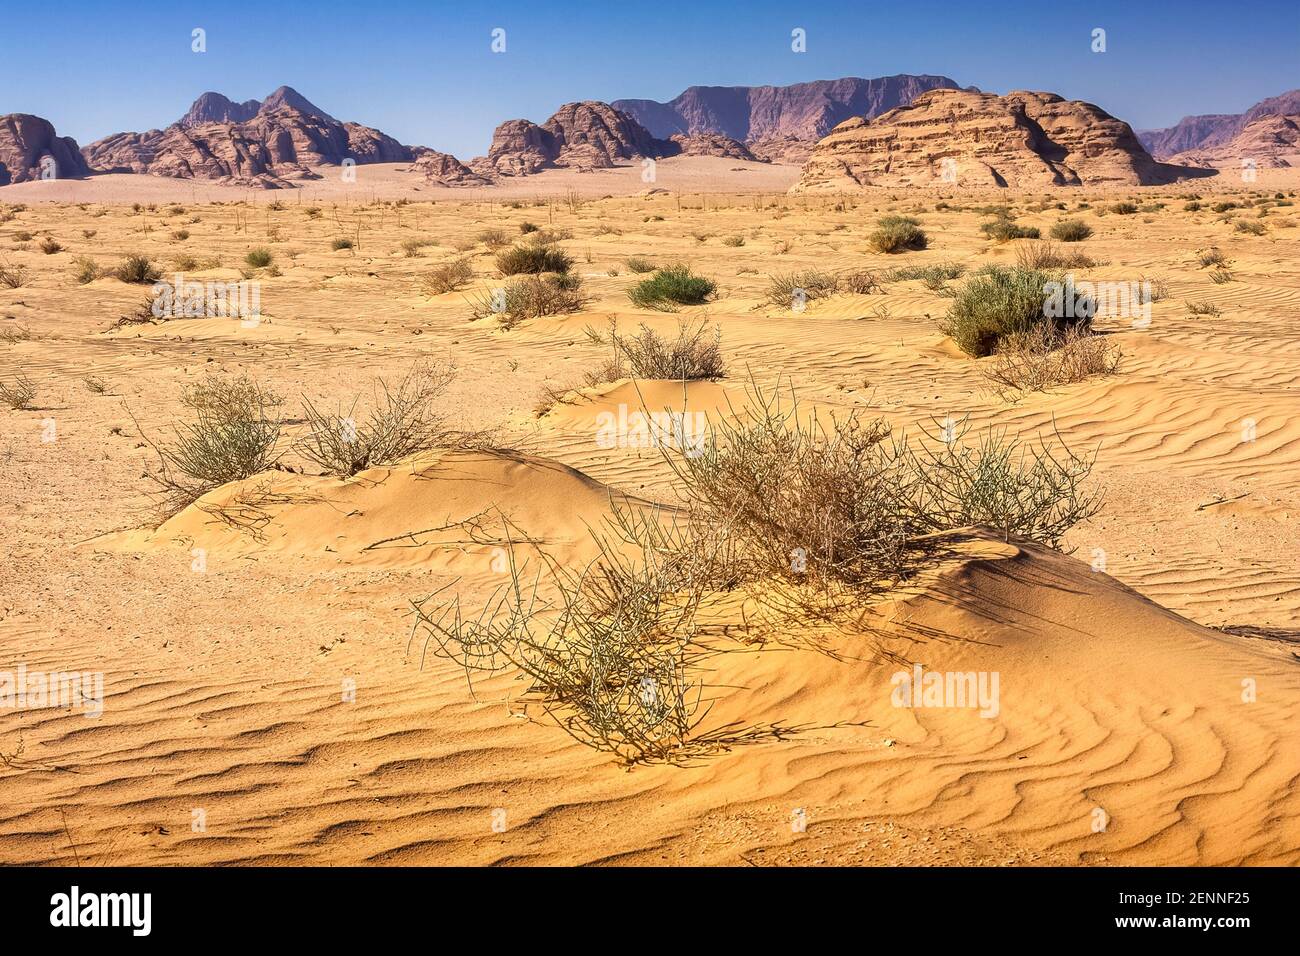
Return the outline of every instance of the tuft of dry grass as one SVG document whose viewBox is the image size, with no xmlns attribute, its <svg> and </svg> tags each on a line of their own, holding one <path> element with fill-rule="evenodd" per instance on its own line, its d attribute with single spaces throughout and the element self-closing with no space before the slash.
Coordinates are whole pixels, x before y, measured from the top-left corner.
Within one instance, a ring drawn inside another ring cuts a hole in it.
<svg viewBox="0 0 1300 956">
<path fill-rule="evenodd" d="M 982 366 L 981 371 L 1001 399 L 1013 400 L 1028 392 L 1038 392 L 1082 381 L 1095 375 L 1110 375 L 1118 372 L 1122 358 L 1122 351 L 1105 337 L 1072 326 L 1059 333 L 1046 326 L 1036 326 L 1027 332 L 1004 339 L 988 363 Z"/>
<path fill-rule="evenodd" d="M 435 268 L 422 279 L 422 286 L 427 295 L 437 295 L 455 291 L 473 279 L 473 270 L 468 259 L 461 257 Z"/>
</svg>

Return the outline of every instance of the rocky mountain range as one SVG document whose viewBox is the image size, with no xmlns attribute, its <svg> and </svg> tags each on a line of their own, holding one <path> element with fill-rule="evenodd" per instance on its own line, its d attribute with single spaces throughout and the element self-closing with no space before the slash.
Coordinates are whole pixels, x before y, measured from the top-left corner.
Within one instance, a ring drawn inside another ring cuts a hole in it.
<svg viewBox="0 0 1300 956">
<path fill-rule="evenodd" d="M 338 165 L 349 159 L 358 164 L 412 161 L 415 157 L 411 149 L 386 134 L 361 124 L 339 122 L 289 87 L 281 87 L 264 100 L 235 103 L 217 93 L 204 93 L 180 120 L 163 130 L 115 134 L 83 147 L 82 152 L 89 167 L 102 172 L 131 172 L 183 178 L 205 178 L 235 185 L 275 188 L 291 185 L 292 180 L 320 178 L 310 167 L 325 164 Z"/>
<path fill-rule="evenodd" d="M 1142 185 L 1168 182 L 1185 172 L 1156 162 L 1142 146 L 1129 126 L 1093 105 L 1047 93 L 1019 91 L 1002 96 L 963 90 L 937 89 L 919 95 L 909 104 L 871 119 L 856 117 L 840 124 L 818 143 L 803 171 L 796 190 L 850 189 L 860 186 L 931 186 L 1032 188 L 1065 185 Z"/>
<path fill-rule="evenodd" d="M 891 109 L 909 104 L 916 96 L 935 88 L 957 88 L 956 82 L 945 76 L 905 74 L 868 79 L 851 77 L 778 86 L 736 87 L 690 87 L 666 103 L 642 99 L 616 100 L 610 105 L 629 114 L 656 137 L 667 138 L 676 135 L 720 134 L 745 144 L 757 156 L 777 162 L 799 163 L 806 159 L 815 143 L 846 119 L 863 116 L 872 118 Z"/>
<path fill-rule="evenodd" d="M 1262 100 L 1241 114 L 1205 114 L 1185 117 L 1170 128 L 1138 131 L 1137 136 L 1152 155 L 1161 159 L 1171 158 L 1179 154 L 1221 146 L 1228 143 L 1240 134 L 1246 126 L 1266 116 L 1289 115 L 1300 115 L 1300 88 Z"/>
<path fill-rule="evenodd" d="M 1200 146 L 1177 154 L 1171 158 L 1171 162 L 1192 166 L 1212 168 L 1281 168 L 1300 165 L 1300 115 L 1262 115 L 1248 123 L 1236 136 L 1226 142 Z"/>
</svg>

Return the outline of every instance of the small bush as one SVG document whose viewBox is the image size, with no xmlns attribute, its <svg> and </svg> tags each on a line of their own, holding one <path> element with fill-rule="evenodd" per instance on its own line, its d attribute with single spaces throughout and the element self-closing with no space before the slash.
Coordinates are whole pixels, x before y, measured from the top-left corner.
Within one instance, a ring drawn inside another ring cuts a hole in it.
<svg viewBox="0 0 1300 956">
<path fill-rule="evenodd" d="M 743 236 L 737 235 L 726 237 L 722 238 L 722 245 L 730 247 L 741 247 L 745 245 L 745 240 Z"/>
<path fill-rule="evenodd" d="M 709 279 L 695 275 L 685 264 L 677 264 L 657 270 L 653 276 L 638 283 L 628 292 L 629 299 L 639 307 L 663 311 L 675 311 L 678 306 L 704 304 L 716 291 L 716 283 Z"/>
<path fill-rule="evenodd" d="M 581 310 L 588 300 L 581 290 L 581 279 L 575 275 L 563 273 L 524 277 L 502 288 L 480 294 L 471 304 L 471 315 L 475 320 L 495 316 L 503 328 L 513 328 L 519 321 L 544 316 L 568 314 Z"/>
<path fill-rule="evenodd" d="M 1199 303 L 1187 300 L 1186 305 L 1189 316 L 1207 316 L 1216 317 L 1221 315 L 1221 309 L 1216 305 L 1212 303 Z"/>
<path fill-rule="evenodd" d="M 511 241 L 508 235 L 503 229 L 495 228 L 490 228 L 479 233 L 476 238 L 477 242 L 484 244 L 490 249 L 495 249 L 506 245 Z"/>
<path fill-rule="evenodd" d="M 495 260 L 498 269 L 503 276 L 508 276 L 524 274 L 559 273 L 567 273 L 573 264 L 573 258 L 560 249 L 548 244 L 534 243 L 515 246 L 498 253 Z"/>
<path fill-rule="evenodd" d="M 652 272 L 656 270 L 657 266 L 649 260 L 641 257 L 631 257 L 624 261 L 630 272 L 641 274 Z"/>
<path fill-rule="evenodd" d="M 611 319 L 608 334 L 602 335 L 589 331 L 589 337 L 595 342 L 611 345 L 612 357 L 599 371 L 588 376 L 587 384 L 592 385 L 632 376 L 643 379 L 706 380 L 721 378 L 726 374 L 720 347 L 721 330 L 702 321 L 692 326 L 684 320 L 679 322 L 677 336 L 668 340 L 642 323 L 635 335 L 619 335 L 616 321 Z"/>
<path fill-rule="evenodd" d="M 1010 220 L 999 219 L 991 222 L 983 223 L 980 227 L 981 231 L 989 238 L 999 242 L 1006 242 L 1011 240 L 1024 238 L 1035 239 L 1040 238 L 1040 231 L 1035 227 L 1023 227 Z"/>
<path fill-rule="evenodd" d="M 1027 333 L 1006 338 L 1001 342 L 990 363 L 980 370 L 1003 398 L 1014 398 L 1024 392 L 1045 390 L 1082 381 L 1092 376 L 1115 374 L 1118 370 L 1122 356 L 1119 348 L 1104 337 L 1073 327 L 1057 334 L 1049 325 L 1038 325 Z"/>
<path fill-rule="evenodd" d="M 45 236 L 38 245 L 41 252 L 47 255 L 51 255 L 59 252 L 63 250 L 62 245 L 51 237 Z"/>
<path fill-rule="evenodd" d="M 1117 215 L 1130 215 L 1135 214 L 1139 211 L 1139 207 L 1135 203 L 1128 201 L 1113 203 L 1109 208 L 1110 212 Z"/>
<path fill-rule="evenodd" d="M 915 218 L 903 216 L 886 216 L 878 220 L 878 227 L 868 238 L 868 245 L 875 252 L 887 254 L 924 250 L 928 245 L 928 238 Z"/>
<path fill-rule="evenodd" d="M 1234 230 L 1239 233 L 1244 233 L 1257 236 L 1261 236 L 1266 234 L 1267 230 L 1265 225 L 1259 221 L 1239 220 L 1234 224 Z"/>
<path fill-rule="evenodd" d="M 351 250 L 355 247 L 352 239 L 345 237 L 339 237 L 332 240 L 330 248 L 334 251 Z"/>
<path fill-rule="evenodd" d="M 1017 262 L 1020 268 L 1046 270 L 1069 269 L 1086 269 L 1095 267 L 1096 262 L 1088 256 L 1080 252 L 1068 252 L 1063 250 L 1051 240 L 1038 242 L 1029 242 L 1017 249 Z"/>
<path fill-rule="evenodd" d="M 801 308 L 806 302 L 828 297 L 837 292 L 838 282 L 836 276 L 832 273 L 813 270 L 769 276 L 769 285 L 764 297 L 770 304 L 781 308 L 790 309 Z"/>
<path fill-rule="evenodd" d="M 29 410 L 34 402 L 36 394 L 35 386 L 24 373 L 19 372 L 12 381 L 0 381 L 0 404 L 4 404 L 13 410 Z"/>
<path fill-rule="evenodd" d="M 127 256 L 113 271 L 113 276 L 124 283 L 139 284 L 153 284 L 161 278 L 161 272 L 145 255 L 133 254 Z"/>
<path fill-rule="evenodd" d="M 436 295 L 454 291 L 473 279 L 473 271 L 468 259 L 462 257 L 437 267 L 425 276 L 423 280 L 423 286 L 426 294 Z"/>
<path fill-rule="evenodd" d="M 1198 265 L 1203 268 L 1213 266 L 1223 267 L 1227 265 L 1227 261 L 1226 257 L 1222 251 L 1216 247 L 1212 247 L 1198 253 Z"/>
<path fill-rule="evenodd" d="M 1038 325 L 1051 325 L 1054 332 L 1062 334 L 1071 326 L 1088 329 L 1095 302 L 1080 295 L 1072 305 L 1073 316 L 1048 317 L 1046 308 L 1048 284 L 1062 282 L 1060 274 L 1017 267 L 987 266 L 973 274 L 957 294 L 954 303 L 940 323 L 940 330 L 951 338 L 967 354 L 978 357 L 994 354 L 1004 341 L 1033 332 Z"/>
<path fill-rule="evenodd" d="M 437 404 L 454 378 L 455 368 L 449 363 L 417 363 L 395 387 L 391 387 L 382 379 L 378 380 L 372 410 L 364 420 L 357 420 L 355 399 L 347 411 L 332 415 L 324 414 L 304 399 L 304 417 L 309 430 L 299 445 L 299 453 L 329 474 L 347 478 L 371 467 L 394 463 L 416 452 L 445 446 L 461 434 L 449 429 Z"/>
<path fill-rule="evenodd" d="M 244 260 L 247 265 L 252 268 L 264 268 L 271 265 L 274 257 L 270 250 L 263 247 L 256 247 L 247 253 Z"/>
<path fill-rule="evenodd" d="M 76 280 L 79 284 L 87 284 L 103 276 L 103 269 L 92 259 L 82 255 L 73 261 L 76 268 L 74 273 Z"/>
<path fill-rule="evenodd" d="M 843 274 L 839 278 L 839 285 L 845 292 L 864 295 L 882 291 L 881 285 L 875 273 L 870 270 L 854 270 Z"/>
<path fill-rule="evenodd" d="M 1081 220 L 1064 220 L 1056 222 L 1051 228 L 1050 233 L 1050 238 L 1063 242 L 1077 242 L 1085 240 L 1093 235 L 1093 229 Z"/>
<path fill-rule="evenodd" d="M 1183 207 L 1183 211 L 1196 212 L 1202 210 L 1202 203 L 1194 200 L 1185 203 Z"/>
</svg>

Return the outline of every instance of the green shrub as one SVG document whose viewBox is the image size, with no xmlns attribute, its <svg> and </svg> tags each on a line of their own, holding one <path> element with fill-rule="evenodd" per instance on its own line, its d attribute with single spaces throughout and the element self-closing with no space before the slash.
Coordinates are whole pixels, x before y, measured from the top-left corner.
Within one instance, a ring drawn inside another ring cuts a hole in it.
<svg viewBox="0 0 1300 956">
<path fill-rule="evenodd" d="M 1130 215 L 1135 214 L 1139 211 L 1137 204 L 1127 201 L 1112 204 L 1109 208 L 1109 211 L 1118 215 Z"/>
<path fill-rule="evenodd" d="M 628 292 L 630 300 L 637 306 L 662 311 L 675 311 L 677 306 L 704 304 L 716 291 L 716 283 L 709 279 L 693 274 L 687 265 L 679 264 L 657 270 L 653 276 L 638 283 Z"/>
<path fill-rule="evenodd" d="M 1076 242 L 1086 240 L 1093 234 L 1092 228 L 1080 220 L 1062 220 L 1053 225 L 1050 231 L 1051 238 L 1062 242 Z"/>
<path fill-rule="evenodd" d="M 498 253 L 495 260 L 498 270 L 505 276 L 526 274 L 557 273 L 568 272 L 573 263 L 572 257 L 560 249 L 548 244 L 534 243 L 515 246 Z"/>
<path fill-rule="evenodd" d="M 631 257 L 624 261 L 630 272 L 641 274 L 652 272 L 656 270 L 657 266 L 649 260 L 642 257 Z"/>
<path fill-rule="evenodd" d="M 1088 329 L 1096 302 L 1079 295 L 1073 304 L 1073 316 L 1048 317 L 1046 308 L 1048 283 L 1063 281 L 1059 274 L 1040 270 L 989 265 L 974 273 L 958 292 L 950 309 L 940 323 L 940 330 L 951 337 L 961 350 L 977 358 L 993 354 L 1004 340 L 1026 335 L 1042 324 L 1050 324 L 1055 331 L 1063 333 L 1068 328 Z"/>
<path fill-rule="evenodd" d="M 1040 238 L 1040 230 L 1035 227 L 1023 227 L 1010 220 L 1000 219 L 981 224 L 980 230 L 987 236 L 999 242 L 1003 242 L 1023 238 L 1036 239 Z"/>
<path fill-rule="evenodd" d="M 112 274 L 123 283 L 150 284 L 158 281 L 161 276 L 160 270 L 154 266 L 150 259 L 142 255 L 132 254 L 120 263 Z"/>
<path fill-rule="evenodd" d="M 893 254 L 909 251 L 924 250 L 928 245 L 928 237 L 915 218 L 903 216 L 885 216 L 878 221 L 878 228 L 868 238 L 869 248 L 878 253 Z"/>
<path fill-rule="evenodd" d="M 253 268 L 264 268 L 270 265 L 273 260 L 273 255 L 269 250 L 264 247 L 256 247 L 248 252 L 245 259 L 246 264 Z"/>
</svg>

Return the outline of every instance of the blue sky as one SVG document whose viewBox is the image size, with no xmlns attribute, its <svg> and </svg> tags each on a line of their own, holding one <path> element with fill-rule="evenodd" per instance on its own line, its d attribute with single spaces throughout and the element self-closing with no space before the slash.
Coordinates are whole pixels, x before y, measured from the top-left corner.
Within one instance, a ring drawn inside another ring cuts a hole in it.
<svg viewBox="0 0 1300 956">
<path fill-rule="evenodd" d="M 40 114 L 83 144 L 112 132 L 162 127 L 178 118 L 198 94 L 211 88 L 243 101 L 287 83 L 337 118 L 365 122 L 409 144 L 427 145 L 467 158 L 484 153 L 496 123 L 519 116 L 542 121 L 561 103 L 575 99 L 670 98 L 689 85 L 760 85 L 854 76 L 934 72 L 986 90 L 1039 89 L 1091 101 L 1139 128 L 1170 125 L 1186 113 L 1239 112 L 1260 99 L 1300 86 L 1300 4 L 1262 0 L 1244 5 L 1218 2 L 950 3 L 928 0 L 913 3 L 630 0 L 475 3 L 418 2 L 214 3 L 65 1 L 55 4 L 9 2 L 0 23 L 0 111 Z M 1092 54 L 1089 35 L 1096 26 L 1107 30 L 1107 53 Z M 789 34 L 797 26 L 807 31 L 807 53 L 792 53 Z M 207 53 L 191 53 L 191 30 L 207 30 Z M 491 52 L 491 30 L 506 30 L 506 53 Z"/>
</svg>

